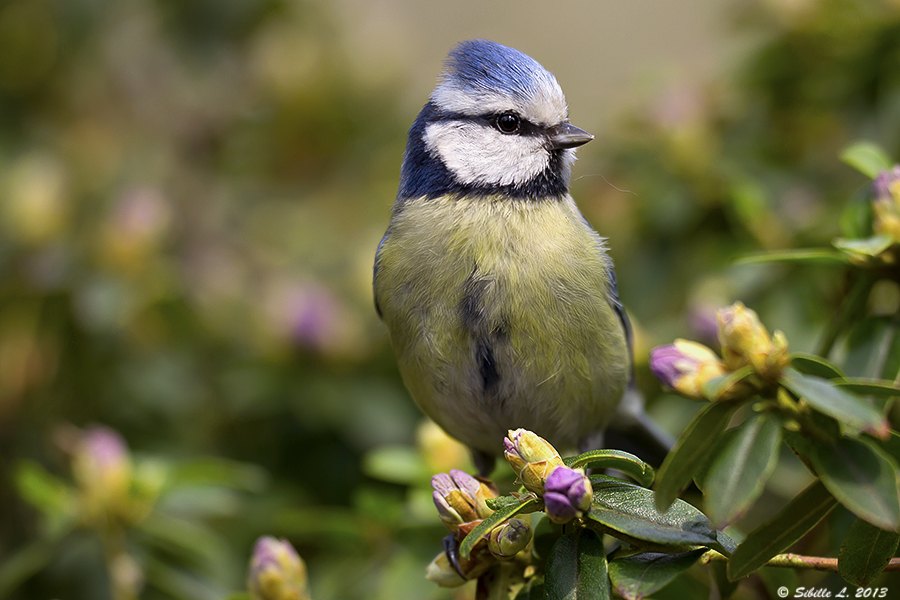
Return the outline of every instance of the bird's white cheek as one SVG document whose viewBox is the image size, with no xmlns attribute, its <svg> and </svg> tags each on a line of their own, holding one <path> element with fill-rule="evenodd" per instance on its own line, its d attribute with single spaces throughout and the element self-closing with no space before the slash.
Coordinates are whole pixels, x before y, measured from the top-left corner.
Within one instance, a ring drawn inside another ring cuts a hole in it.
<svg viewBox="0 0 900 600">
<path fill-rule="evenodd" d="M 448 121 L 429 124 L 426 128 L 424 136 L 426 147 L 440 158 L 446 167 L 464 184 L 510 185 L 524 184 L 540 174 L 549 165 L 549 155 L 540 138 L 525 136 L 505 135 L 492 128 L 473 123 Z"/>
</svg>

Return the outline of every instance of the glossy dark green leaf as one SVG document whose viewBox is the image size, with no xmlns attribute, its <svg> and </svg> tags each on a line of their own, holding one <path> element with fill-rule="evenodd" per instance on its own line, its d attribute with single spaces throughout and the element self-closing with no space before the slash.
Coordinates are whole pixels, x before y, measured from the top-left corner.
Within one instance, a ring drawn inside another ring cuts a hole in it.
<svg viewBox="0 0 900 600">
<path fill-rule="evenodd" d="M 699 545 L 713 547 L 727 553 L 717 539 L 715 530 L 705 515 L 690 504 L 677 499 L 664 513 L 657 510 L 653 491 L 609 477 L 601 478 L 593 477 L 592 481 L 594 492 L 593 506 L 587 516 L 610 530 L 613 535 L 620 534 L 626 539 L 638 540 L 657 545 L 680 546 Z"/>
<path fill-rule="evenodd" d="M 817 410 L 832 417 L 856 430 L 863 431 L 882 438 L 887 436 L 890 428 L 882 413 L 870 405 L 865 400 L 834 385 L 831 381 L 810 375 L 805 375 L 789 368 L 784 373 L 781 379 L 781 384 L 798 396 L 804 399 Z"/>
<path fill-rule="evenodd" d="M 749 254 L 741 257 L 735 262 L 738 264 L 748 264 L 770 262 L 796 262 L 812 264 L 839 265 L 843 265 L 848 264 L 848 260 L 842 253 L 829 249 L 801 249 L 797 250 L 786 250 Z"/>
<path fill-rule="evenodd" d="M 737 547 L 737 543 L 729 536 L 721 530 L 717 530 L 716 536 L 719 546 L 717 549 L 720 553 L 727 555 L 733 554 Z M 725 552 L 721 552 L 723 548 Z"/>
<path fill-rule="evenodd" d="M 715 458 L 706 474 L 703 487 L 705 512 L 716 527 L 720 528 L 737 520 L 761 494 L 777 463 L 781 437 L 781 422 L 776 415 L 764 413 L 753 416 L 738 427 L 736 432 Z"/>
<path fill-rule="evenodd" d="M 882 572 L 895 554 L 900 542 L 900 535 L 896 532 L 886 531 L 858 518 L 851 526 L 841 546 L 838 558 L 838 568 L 841 575 L 845 580 L 857 586 L 867 586 Z"/>
<path fill-rule="evenodd" d="M 652 484 L 655 474 L 653 468 L 636 456 L 624 451 L 608 449 L 601 449 L 584 453 L 565 461 L 567 465 L 574 468 L 578 467 L 588 469 L 615 469 L 627 475 L 646 488 Z"/>
<path fill-rule="evenodd" d="M 844 149 L 840 155 L 840 159 L 845 163 L 859 171 L 868 177 L 873 179 L 882 171 L 891 169 L 892 163 L 885 151 L 879 146 L 873 143 L 865 141 L 861 141 L 853 144 Z"/>
<path fill-rule="evenodd" d="M 656 507 L 661 511 L 669 507 L 679 494 L 691 481 L 695 473 L 703 466 L 707 455 L 721 433 L 725 430 L 737 404 L 723 402 L 709 404 L 694 418 L 676 442 L 672 450 L 666 457 L 658 473 L 654 487 L 656 491 Z"/>
<path fill-rule="evenodd" d="M 892 430 L 890 435 L 887 439 L 880 442 L 882 448 L 900 465 L 900 434 L 896 431 Z"/>
<path fill-rule="evenodd" d="M 793 353 L 791 356 L 791 366 L 800 372 L 808 375 L 812 375 L 827 379 L 843 378 L 844 374 L 838 367 L 829 361 L 823 358 L 813 354 L 803 353 Z"/>
<path fill-rule="evenodd" d="M 860 396 L 873 396 L 887 398 L 900 396 L 900 389 L 893 382 L 884 380 L 864 378 L 844 378 L 846 379 L 834 381 L 833 384 L 838 387 Z"/>
<path fill-rule="evenodd" d="M 468 558 L 474 545 L 484 537 L 496 525 L 518 514 L 523 514 L 533 512 L 539 510 L 543 507 L 543 501 L 533 498 L 527 498 L 516 503 L 510 503 L 497 510 L 485 519 L 468 534 L 460 545 L 460 553 L 464 558 Z"/>
<path fill-rule="evenodd" d="M 609 561 L 609 576 L 613 586 L 620 595 L 627 600 L 639 600 L 648 596 L 668 585 L 673 579 L 693 565 L 707 549 L 703 548 L 683 553 L 673 554 L 647 552 L 616 559 Z"/>
<path fill-rule="evenodd" d="M 820 481 L 815 481 L 784 507 L 778 514 L 749 533 L 733 553 L 728 564 L 728 575 L 731 580 L 737 580 L 751 573 L 761 567 L 774 556 L 784 551 L 798 541 L 831 511 L 838 503 Z"/>
<path fill-rule="evenodd" d="M 814 438 L 805 434 L 785 429 L 782 433 L 783 440 L 794 453 L 807 467 L 811 471 L 815 471 L 810 459 L 814 445 Z M 841 437 L 841 429 L 837 422 L 833 418 L 813 410 L 809 416 L 811 423 L 819 432 L 823 438 L 837 439 Z"/>
<path fill-rule="evenodd" d="M 712 465 L 721 454 L 723 450 L 737 432 L 737 428 L 733 428 L 722 432 L 716 442 L 711 448 L 701 466 L 696 472 L 693 479 L 695 484 L 702 492 L 706 493 L 706 477 Z"/>
<path fill-rule="evenodd" d="M 609 600 L 611 592 L 605 550 L 600 536 L 589 529 L 579 528 L 560 537 L 552 549 L 547 561 L 544 588 L 547 600 Z"/>
<path fill-rule="evenodd" d="M 900 481 L 897 463 L 882 449 L 858 439 L 844 437 L 830 443 L 815 441 L 810 458 L 818 475 L 831 494 L 842 504 L 859 517 L 881 528 L 893 531 L 900 531 Z"/>
</svg>

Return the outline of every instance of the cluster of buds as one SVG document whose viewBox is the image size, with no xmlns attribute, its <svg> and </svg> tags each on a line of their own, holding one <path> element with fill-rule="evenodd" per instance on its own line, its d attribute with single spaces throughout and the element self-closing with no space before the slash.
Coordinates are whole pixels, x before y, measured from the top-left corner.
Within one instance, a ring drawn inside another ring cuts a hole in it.
<svg viewBox="0 0 900 600">
<path fill-rule="evenodd" d="M 593 498 L 592 486 L 583 469 L 567 467 L 554 447 L 541 437 L 525 429 L 510 430 L 504 441 L 504 454 L 524 488 L 544 501 L 544 510 L 551 521 L 562 524 L 581 517 L 590 510 Z M 528 549 L 533 533 L 528 521 L 517 518 L 510 518 L 495 526 L 475 544 L 467 557 L 449 555 L 446 551 L 438 555 L 426 569 L 426 578 L 443 587 L 455 587 L 480 576 L 499 561 L 515 559 Z M 440 474 L 432 477 L 433 499 L 441 519 L 452 535 L 452 540 L 459 542 L 493 512 L 487 501 L 497 495 L 494 489 L 483 482 L 459 470 L 452 470 L 447 474 Z"/>
<path fill-rule="evenodd" d="M 875 234 L 889 237 L 896 242 L 900 242 L 900 164 L 889 170 L 883 171 L 874 179 L 874 197 L 872 205 L 873 213 L 873 229 Z"/>
<path fill-rule="evenodd" d="M 532 432 L 524 429 L 510 430 L 504 441 L 505 450 L 504 455 L 525 488 L 543 499 L 547 516 L 556 523 L 566 523 L 581 516 L 591 508 L 593 492 L 590 482 L 583 469 L 575 469 L 567 467 L 554 447 L 545 440 Z"/>
<path fill-rule="evenodd" d="M 517 519 L 511 519 L 499 524 L 482 540 L 474 548 L 467 559 L 457 555 L 455 565 L 445 551 L 439 554 L 426 569 L 426 578 L 443 587 L 455 587 L 480 576 L 499 560 L 509 560 L 526 548 L 532 538 L 532 531 L 527 522 Z M 494 512 L 487 506 L 487 499 L 497 497 L 496 491 L 485 483 L 460 470 L 452 470 L 448 473 L 442 473 L 432 477 L 433 500 L 442 521 L 450 532 L 455 543 L 459 543 L 485 518 Z"/>
<path fill-rule="evenodd" d="M 731 306 L 719 310 L 716 315 L 717 331 L 722 353 L 721 358 L 709 348 L 698 343 L 680 339 L 669 345 L 654 348 L 651 352 L 650 367 L 655 376 L 665 385 L 690 398 L 704 400 L 729 400 L 744 397 L 755 391 L 743 380 L 726 390 L 719 390 L 715 397 L 710 397 L 706 389 L 709 382 L 749 366 L 762 384 L 777 380 L 790 361 L 787 339 L 782 332 L 776 331 L 771 335 L 759 320 L 758 315 L 738 301 Z"/>
<path fill-rule="evenodd" d="M 310 600 L 305 563 L 290 543 L 270 536 L 263 536 L 255 543 L 251 559 L 247 583 L 251 600 Z"/>
</svg>

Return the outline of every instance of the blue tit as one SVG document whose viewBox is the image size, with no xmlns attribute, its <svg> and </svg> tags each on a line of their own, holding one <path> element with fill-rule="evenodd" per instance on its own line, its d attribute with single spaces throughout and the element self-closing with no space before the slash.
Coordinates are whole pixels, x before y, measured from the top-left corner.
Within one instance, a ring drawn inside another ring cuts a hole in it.
<svg viewBox="0 0 900 600">
<path fill-rule="evenodd" d="M 404 383 L 420 408 L 448 433 L 470 447 L 480 472 L 489 474 L 509 429 L 527 428 L 561 449 L 596 447 L 606 426 L 613 420 L 632 375 L 629 325 L 617 293 L 615 273 L 605 243 L 581 214 L 567 189 L 576 149 L 594 137 L 569 122 L 566 100 L 554 76 L 524 53 L 488 40 L 460 42 L 449 54 L 436 87 L 410 129 L 401 171 L 399 190 L 387 231 L 377 250 L 374 268 L 374 293 L 377 312 L 386 325 Z"/>
</svg>

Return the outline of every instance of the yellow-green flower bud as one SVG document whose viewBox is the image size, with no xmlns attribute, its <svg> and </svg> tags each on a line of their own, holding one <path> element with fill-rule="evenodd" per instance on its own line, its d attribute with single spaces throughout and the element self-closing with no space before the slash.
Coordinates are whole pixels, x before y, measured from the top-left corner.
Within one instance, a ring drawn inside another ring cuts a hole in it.
<svg viewBox="0 0 900 600">
<path fill-rule="evenodd" d="M 250 596 L 253 600 L 309 600 L 306 566 L 291 544 L 285 540 L 279 540 L 270 536 L 265 536 L 258 539 L 254 547 L 248 578 L 248 585 Z"/>
<path fill-rule="evenodd" d="M 445 552 L 441 552 L 426 568 L 426 578 L 439 586 L 449 588 L 458 587 L 463 585 L 468 581 L 453 568 L 447 555 Z"/>
<path fill-rule="evenodd" d="M 519 519 L 513 518 L 491 530 L 488 537 L 488 548 L 492 555 L 499 559 L 509 559 L 527 547 L 532 537 L 531 527 L 525 522 Z"/>
<path fill-rule="evenodd" d="M 690 398 L 699 399 L 706 399 L 703 392 L 704 385 L 709 381 L 727 373 L 724 363 L 710 348 L 698 343 L 678 338 L 673 344 L 654 348 L 650 354 L 650 367 L 655 376 L 665 385 Z"/>
<path fill-rule="evenodd" d="M 76 444 L 72 458 L 72 470 L 80 492 L 83 517 L 86 521 L 95 521 L 114 515 L 127 519 L 129 512 L 129 490 L 132 482 L 133 468 L 130 452 L 123 438 L 115 431 L 106 427 L 95 426 L 81 432 Z"/>
<path fill-rule="evenodd" d="M 752 357 L 763 354 L 768 350 L 771 344 L 769 333 L 759 320 L 758 315 L 752 310 L 747 308 L 740 302 L 736 302 L 732 306 L 721 309 L 717 312 L 717 319 L 718 331 L 724 360 L 729 369 L 735 370 L 752 363 Z"/>
<path fill-rule="evenodd" d="M 426 568 L 426 578 L 440 586 L 449 588 L 462 586 L 466 581 L 474 579 L 485 573 L 490 566 L 496 564 L 496 560 L 486 551 L 474 552 L 470 559 L 466 559 L 460 556 L 458 560 L 459 572 L 452 566 L 446 552 L 441 552 Z"/>
<path fill-rule="evenodd" d="M 731 370 L 736 370 L 750 364 L 761 377 L 768 379 L 776 379 L 789 361 L 788 346 L 784 333 L 777 332 L 773 340 L 754 311 L 745 307 L 742 303 L 738 302 L 717 312 L 717 320 L 723 356 L 727 367 Z"/>
<path fill-rule="evenodd" d="M 486 504 L 486 499 L 496 497 L 497 493 L 484 483 L 462 471 L 453 469 L 449 474 L 442 473 L 434 476 L 431 481 L 433 492 L 433 500 L 442 521 L 451 532 L 457 533 L 460 525 L 482 520 L 493 512 Z"/>
<path fill-rule="evenodd" d="M 545 478 L 557 467 L 565 465 L 554 447 L 545 440 L 532 432 L 524 429 L 517 429 L 508 431 L 508 437 L 504 439 L 505 450 L 504 455 L 525 488 L 534 493 L 539 495 L 543 494 Z"/>
</svg>

